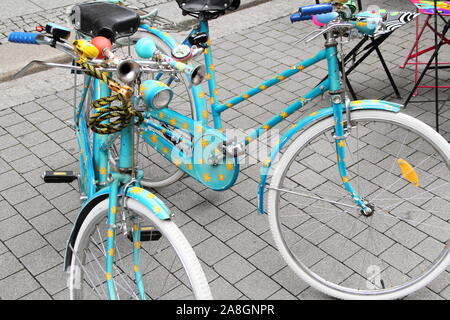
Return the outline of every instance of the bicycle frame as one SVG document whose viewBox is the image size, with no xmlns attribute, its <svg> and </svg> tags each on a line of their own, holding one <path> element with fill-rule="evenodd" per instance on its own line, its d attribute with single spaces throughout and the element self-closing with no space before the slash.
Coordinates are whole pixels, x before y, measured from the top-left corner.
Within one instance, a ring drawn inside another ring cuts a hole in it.
<svg viewBox="0 0 450 320">
<path fill-rule="evenodd" d="M 363 109 L 376 109 L 394 112 L 399 112 L 401 105 L 384 101 L 374 100 L 363 100 L 346 104 L 346 98 L 341 87 L 340 74 L 337 55 L 337 41 L 327 41 L 326 48 L 320 51 L 315 55 L 240 95 L 233 98 L 222 104 L 219 103 L 215 73 L 215 66 L 213 60 L 211 43 L 209 39 L 204 54 L 207 76 L 211 110 L 214 128 L 208 127 L 209 114 L 206 108 L 205 94 L 200 86 L 192 88 L 198 123 L 168 108 L 150 112 L 151 117 L 174 127 L 185 131 L 194 136 L 199 133 L 212 130 L 223 132 L 220 114 L 272 86 L 323 60 L 327 60 L 328 68 L 328 77 L 317 86 L 246 136 L 240 143 L 245 146 L 281 122 L 315 98 L 329 92 L 331 96 L 331 106 L 317 111 L 302 119 L 287 132 L 281 139 L 279 145 L 284 146 L 287 141 L 308 124 L 326 117 L 333 116 L 335 121 L 335 140 L 336 154 L 339 172 L 344 187 L 352 197 L 355 203 L 363 210 L 367 209 L 366 204 L 353 188 L 347 176 L 347 170 L 345 162 L 345 140 L 350 126 L 344 118 L 346 109 L 350 110 Z M 158 127 L 150 121 L 147 122 L 143 139 L 152 146 L 170 161 L 193 177 L 214 190 L 225 190 L 232 186 L 236 180 L 238 163 L 235 165 L 234 178 L 222 183 L 211 184 L 193 171 L 191 160 L 173 145 L 165 141 L 154 130 Z M 281 149 L 276 146 L 267 160 L 262 171 L 258 194 L 260 198 L 259 207 L 259 212 L 263 214 L 263 194 L 265 189 L 268 172 L 274 160 Z M 147 25 L 141 25 L 141 27 L 159 37 L 172 48 L 176 45 L 176 41 L 168 34 Z M 204 32 L 209 35 L 208 21 L 202 20 L 190 33 Z M 205 166 L 202 162 L 199 166 Z M 330 33 L 329 39 L 333 38 Z M 183 42 L 187 43 L 187 39 Z"/>
</svg>

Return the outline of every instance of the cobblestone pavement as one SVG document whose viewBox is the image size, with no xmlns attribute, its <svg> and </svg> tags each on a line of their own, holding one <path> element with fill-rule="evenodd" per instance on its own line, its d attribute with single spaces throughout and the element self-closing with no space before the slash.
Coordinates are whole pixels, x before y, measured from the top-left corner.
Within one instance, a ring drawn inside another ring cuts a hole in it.
<svg viewBox="0 0 450 320">
<path fill-rule="evenodd" d="M 0 85 L 0 178 L 0 299 L 67 299 L 66 276 L 62 271 L 64 247 L 79 206 L 76 184 L 58 185 L 44 184 L 40 177 L 42 171 L 50 169 L 77 170 L 77 148 L 74 132 L 63 122 L 72 118 L 72 79 L 68 73 L 60 70 L 50 70 Z M 295 276 L 281 258 L 274 246 L 266 217 L 256 213 L 256 192 L 260 163 L 243 167 L 237 184 L 225 192 L 215 192 L 207 189 L 189 177 L 157 192 L 176 214 L 175 221 L 192 243 L 203 265 L 215 297 L 221 299 L 328 299 L 324 295 L 309 287 Z M 309 23 L 291 25 L 287 16 L 215 41 L 215 53 L 221 99 L 225 99 L 261 82 L 265 78 L 298 62 L 299 57 L 308 56 L 322 46 L 320 39 L 307 47 L 303 42 L 294 47 L 291 43 L 314 28 Z M 322 63 L 318 69 L 312 69 L 254 98 L 239 108 L 223 113 L 226 126 L 244 129 L 255 127 L 273 114 L 277 113 L 296 97 L 312 88 L 325 75 L 325 67 Z M 404 96 L 411 87 L 413 72 L 411 68 L 398 69 L 413 42 L 414 26 L 410 25 L 396 31 L 382 47 L 383 53 Z M 361 98 L 378 98 L 391 93 L 391 89 L 375 57 L 371 57 L 349 77 Z M 411 295 L 408 299 L 450 299 L 450 273 L 449 269 L 427 287 Z M 405 112 L 434 125 L 434 103 L 409 104 Z M 450 139 L 450 110 L 443 108 L 441 121 L 444 134 Z M 318 102 L 310 104 L 305 112 L 316 109 L 322 104 Z M 421 89 L 422 98 L 429 99 L 433 94 Z M 450 72 L 441 72 L 441 79 L 448 82 Z M 398 1 L 384 1 L 387 6 L 399 6 Z M 30 14 L 30 19 L 39 20 L 39 14 Z M 450 58 L 448 51 L 442 53 L 442 59 Z M 53 9 L 56 17 L 60 9 Z"/>
<path fill-rule="evenodd" d="M 65 25 L 66 8 L 76 3 L 87 2 L 84 0 L 33 0 L 2 0 L 0 15 L 0 41 L 6 38 L 10 32 L 17 31 L 33 31 L 35 27 L 39 24 L 45 25 L 49 21 L 60 24 Z M 139 8 L 144 9 L 170 1 L 171 0 L 129 0 L 126 2 Z M 18 12 L 22 13 L 19 16 Z"/>
</svg>

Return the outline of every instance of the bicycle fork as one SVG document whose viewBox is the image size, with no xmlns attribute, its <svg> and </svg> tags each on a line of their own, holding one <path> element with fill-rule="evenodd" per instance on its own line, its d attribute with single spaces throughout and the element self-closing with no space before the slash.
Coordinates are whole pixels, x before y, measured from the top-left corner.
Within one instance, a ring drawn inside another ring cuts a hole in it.
<svg viewBox="0 0 450 320">
<path fill-rule="evenodd" d="M 122 210 L 125 210 L 125 199 L 128 185 L 131 180 L 129 176 L 113 172 L 112 177 L 113 180 L 110 186 L 108 214 L 108 221 L 106 249 L 105 255 L 106 257 L 106 265 L 105 272 L 109 299 L 113 300 L 117 300 L 117 289 L 114 279 L 114 263 L 116 252 L 116 231 L 119 227 L 117 221 L 118 201 L 120 190 L 120 185 L 124 184 L 122 195 L 123 199 Z M 133 254 L 133 270 L 140 299 L 146 299 L 142 276 L 140 269 L 140 261 L 141 239 L 140 224 L 135 221 L 132 228 Z M 122 223 L 126 223 L 126 221 L 122 221 Z"/>
</svg>

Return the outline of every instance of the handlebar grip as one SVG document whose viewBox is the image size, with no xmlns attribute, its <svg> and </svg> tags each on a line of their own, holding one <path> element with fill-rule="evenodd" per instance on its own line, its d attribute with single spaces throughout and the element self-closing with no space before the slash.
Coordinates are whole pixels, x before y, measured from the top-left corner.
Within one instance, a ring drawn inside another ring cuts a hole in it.
<svg viewBox="0 0 450 320">
<path fill-rule="evenodd" d="M 302 16 L 302 15 L 298 13 L 293 13 L 295 14 L 291 14 L 290 19 L 291 23 L 302 21 L 311 20 L 312 18 L 312 16 Z"/>
<path fill-rule="evenodd" d="M 299 7 L 299 14 L 302 16 L 311 16 L 321 14 L 329 13 L 333 11 L 333 6 L 330 2 L 325 4 L 318 4 L 305 6 Z"/>
<path fill-rule="evenodd" d="M 15 43 L 34 44 L 40 44 L 36 41 L 37 37 L 41 34 L 36 33 L 24 32 L 12 32 L 8 37 L 8 41 L 11 42 Z"/>
</svg>

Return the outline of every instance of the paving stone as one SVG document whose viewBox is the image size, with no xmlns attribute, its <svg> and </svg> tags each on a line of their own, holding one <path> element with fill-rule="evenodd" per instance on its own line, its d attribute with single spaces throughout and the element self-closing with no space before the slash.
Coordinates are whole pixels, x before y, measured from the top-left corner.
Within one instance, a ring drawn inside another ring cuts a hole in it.
<svg viewBox="0 0 450 320">
<path fill-rule="evenodd" d="M 217 278 L 217 279 L 213 281 L 209 284 L 214 299 L 217 300 L 235 300 L 242 296 L 242 293 L 229 283 L 227 281 L 222 278 Z"/>
<path fill-rule="evenodd" d="M 255 209 L 253 205 L 249 202 L 239 196 L 237 196 L 219 206 L 219 208 L 225 212 L 227 214 L 236 219 L 239 219 L 253 211 Z"/>
<path fill-rule="evenodd" d="M 45 239 L 58 251 L 65 250 L 67 242 L 73 227 L 71 224 L 67 224 L 67 225 L 48 233 L 45 235 Z"/>
<path fill-rule="evenodd" d="M 232 250 L 228 247 L 221 241 L 214 237 L 210 237 L 198 245 L 194 247 L 194 249 L 198 257 L 210 266 L 214 265 L 216 263 L 232 252 Z"/>
<path fill-rule="evenodd" d="M 30 223 L 43 234 L 45 234 L 61 227 L 65 225 L 69 222 L 61 213 L 54 209 L 30 220 Z"/>
<path fill-rule="evenodd" d="M 168 198 L 167 200 L 174 204 L 176 206 L 182 211 L 186 211 L 192 208 L 202 202 L 205 201 L 200 195 L 191 190 L 187 189 L 184 193 L 179 193 Z"/>
<path fill-rule="evenodd" d="M 31 198 L 37 195 L 38 194 L 36 190 L 30 185 L 26 182 L 21 184 L 20 184 L 10 188 L 6 190 L 1 193 L 2 195 L 10 204 L 15 205 L 26 200 Z"/>
<path fill-rule="evenodd" d="M 44 163 L 37 157 L 33 154 L 26 156 L 17 160 L 11 162 L 10 164 L 17 172 L 21 173 L 25 173 L 29 171 L 40 167 L 44 165 Z"/>
<path fill-rule="evenodd" d="M 214 270 L 223 277 L 229 282 L 233 284 L 240 280 L 255 270 L 255 267 L 240 256 L 236 253 L 232 253 L 232 254 L 226 257 L 214 265 Z"/>
<path fill-rule="evenodd" d="M 30 219 L 41 214 L 46 212 L 49 211 L 54 208 L 50 202 L 49 202 L 43 197 L 39 195 L 39 196 L 33 198 L 25 201 L 16 205 L 16 208 L 25 218 Z"/>
<path fill-rule="evenodd" d="M 258 300 L 265 299 L 272 295 L 281 288 L 278 284 L 271 279 L 260 271 L 258 270 L 248 276 L 237 283 L 235 286 L 249 298 L 253 300 L 258 299 Z M 259 290 L 255 290 L 256 287 Z"/>
<path fill-rule="evenodd" d="M 8 252 L 1 255 L 0 256 L 0 279 L 3 279 L 23 269 L 24 268 L 22 264 L 19 261 L 12 253 Z"/>
<path fill-rule="evenodd" d="M 226 242 L 228 245 L 245 258 L 249 257 L 262 249 L 267 246 L 267 243 L 249 231 L 247 230 Z"/>
<path fill-rule="evenodd" d="M 47 243 L 45 240 L 36 230 L 33 229 L 28 231 L 24 232 L 9 240 L 5 241 L 6 246 L 14 253 L 14 255 L 20 258 L 21 257 L 47 245 Z"/>
<path fill-rule="evenodd" d="M 15 236 L 19 235 L 32 228 L 31 227 L 30 224 L 25 220 L 18 214 L 15 215 L 0 222 L 0 240 L 5 241 Z"/>
<path fill-rule="evenodd" d="M 52 299 L 44 289 L 40 288 L 28 294 L 21 298 L 19 299 L 22 300 L 50 300 Z"/>
<path fill-rule="evenodd" d="M 61 263 L 63 259 L 53 248 L 49 246 L 44 247 L 39 249 L 21 258 L 20 260 L 33 275 L 39 274 Z"/>
<path fill-rule="evenodd" d="M 10 162 L 28 155 L 30 154 L 30 151 L 22 145 L 18 144 L 16 145 L 0 151 L 0 157 L 2 157 L 5 161 Z"/>
<path fill-rule="evenodd" d="M 13 215 L 17 214 L 17 212 L 8 202 L 4 201 L 0 201 L 0 221 L 8 218 L 13 216 Z"/>
<path fill-rule="evenodd" d="M 0 288 L 8 288 L 8 290 L 0 290 L 0 298 L 4 300 L 14 300 L 22 297 L 39 288 L 39 284 L 32 276 L 27 270 L 22 270 L 0 281 Z"/>
<path fill-rule="evenodd" d="M 211 233 L 204 229 L 204 228 L 194 221 L 191 221 L 180 228 L 183 233 L 186 237 L 191 245 L 194 246 L 203 241 L 211 236 Z"/>
<path fill-rule="evenodd" d="M 282 269 L 286 264 L 277 250 L 270 246 L 268 246 L 263 249 L 248 259 L 250 262 L 267 275 L 270 276 Z"/>
<path fill-rule="evenodd" d="M 233 219 L 228 216 L 222 216 L 222 217 L 207 225 L 206 229 L 222 241 L 226 241 L 231 238 L 244 231 L 246 229 Z"/>
<path fill-rule="evenodd" d="M 68 282 L 68 273 L 62 271 L 64 265 L 60 264 L 42 273 L 35 278 L 40 282 L 45 289 L 50 295 L 53 295 L 68 287 L 67 286 Z"/>
<path fill-rule="evenodd" d="M 202 225 L 206 225 L 219 218 L 220 217 L 222 217 L 225 213 L 209 202 L 205 201 L 194 207 L 186 212 L 187 215 Z"/>
</svg>

